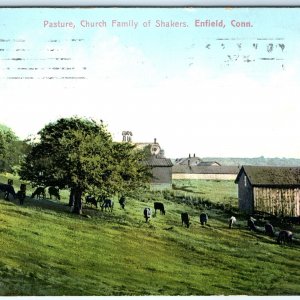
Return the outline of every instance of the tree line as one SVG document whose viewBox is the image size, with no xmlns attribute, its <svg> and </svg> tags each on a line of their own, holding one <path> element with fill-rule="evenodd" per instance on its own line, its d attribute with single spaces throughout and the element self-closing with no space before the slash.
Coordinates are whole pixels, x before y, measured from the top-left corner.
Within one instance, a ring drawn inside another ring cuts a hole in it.
<svg viewBox="0 0 300 300">
<path fill-rule="evenodd" d="M 13 130 L 6 126 L 0 123 L 0 172 L 5 172 L 12 173 L 16 174 L 20 168 L 21 163 L 25 156 L 29 153 L 31 146 L 28 141 L 19 139 L 13 131 Z"/>
</svg>

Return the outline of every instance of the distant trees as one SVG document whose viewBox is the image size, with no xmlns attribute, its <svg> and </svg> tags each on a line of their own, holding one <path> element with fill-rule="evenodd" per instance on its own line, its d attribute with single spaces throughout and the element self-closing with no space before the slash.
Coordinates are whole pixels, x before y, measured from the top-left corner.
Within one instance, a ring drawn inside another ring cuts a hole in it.
<svg viewBox="0 0 300 300">
<path fill-rule="evenodd" d="M 20 140 L 11 129 L 4 125 L 0 124 L 0 172 L 17 172 L 23 158 L 28 153 L 30 149 L 30 145 L 25 142 Z"/>
<path fill-rule="evenodd" d="M 104 197 L 112 196 L 117 193 L 126 194 L 144 185 L 149 179 L 149 173 L 145 165 L 141 163 L 143 159 L 143 153 L 136 150 L 132 144 L 128 143 L 119 143 L 113 142 L 110 134 L 103 123 L 96 123 L 94 120 L 82 119 L 74 117 L 60 119 L 54 123 L 47 124 L 39 133 L 40 137 L 40 142 L 34 145 L 22 166 L 20 173 L 22 179 L 29 180 L 38 185 L 65 187 L 70 188 L 71 192 L 70 203 L 73 207 L 73 212 L 80 214 L 82 210 L 81 198 L 83 193 L 92 191 L 98 195 Z"/>
</svg>

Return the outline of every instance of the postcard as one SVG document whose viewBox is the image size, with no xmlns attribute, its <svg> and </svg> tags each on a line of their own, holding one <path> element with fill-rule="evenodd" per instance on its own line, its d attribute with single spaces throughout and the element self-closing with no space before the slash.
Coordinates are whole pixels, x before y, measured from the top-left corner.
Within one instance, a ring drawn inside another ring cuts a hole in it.
<svg viewBox="0 0 300 300">
<path fill-rule="evenodd" d="M 299 120 L 300 111 L 299 8 L 246 7 L 132 7 L 14 8 L 0 8 L 0 192 L 0 296 L 176 296 L 239 295 L 258 296 L 299 295 L 300 193 L 300 153 Z"/>
</svg>

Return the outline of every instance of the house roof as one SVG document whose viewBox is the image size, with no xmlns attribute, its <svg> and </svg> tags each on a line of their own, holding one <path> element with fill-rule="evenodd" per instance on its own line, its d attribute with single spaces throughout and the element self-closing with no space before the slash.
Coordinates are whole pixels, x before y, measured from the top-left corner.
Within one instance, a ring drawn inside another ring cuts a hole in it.
<svg viewBox="0 0 300 300">
<path fill-rule="evenodd" d="M 137 149 L 142 149 L 148 146 L 153 144 L 153 142 L 141 142 L 139 143 L 134 143 Z"/>
<path fill-rule="evenodd" d="M 245 173 L 252 186 L 300 186 L 300 167 L 281 167 L 259 166 L 242 166 L 242 167 L 234 183 L 238 183 L 240 177 L 243 172 Z"/>
<path fill-rule="evenodd" d="M 193 165 L 197 165 L 199 162 L 203 161 L 198 157 L 196 157 L 192 156 L 194 157 L 181 158 L 177 158 L 175 161 L 176 164 L 183 165 L 189 165 L 187 164 Z"/>
<path fill-rule="evenodd" d="M 147 166 L 154 167 L 172 167 L 173 165 L 172 161 L 170 159 L 156 156 L 154 155 L 153 154 L 150 158 L 149 157 L 145 163 Z"/>
<path fill-rule="evenodd" d="M 238 174 L 239 170 L 239 166 L 196 166 L 178 165 L 174 165 L 172 168 L 172 173 L 175 174 L 177 173 L 182 174 Z"/>
<path fill-rule="evenodd" d="M 221 164 L 215 161 L 202 161 L 198 163 L 198 166 L 217 166 L 215 165 L 221 166 Z"/>
</svg>

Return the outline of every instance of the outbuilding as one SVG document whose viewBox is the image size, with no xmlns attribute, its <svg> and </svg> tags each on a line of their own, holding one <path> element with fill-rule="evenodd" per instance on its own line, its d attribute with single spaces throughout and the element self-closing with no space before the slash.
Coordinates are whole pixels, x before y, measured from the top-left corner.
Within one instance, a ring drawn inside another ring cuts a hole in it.
<svg viewBox="0 0 300 300">
<path fill-rule="evenodd" d="M 172 184 L 172 167 L 173 165 L 170 159 L 162 157 L 155 155 L 150 155 L 152 156 L 147 159 L 146 164 L 150 167 L 152 174 L 152 179 L 151 184 L 152 188 L 160 189 L 171 188 Z"/>
<path fill-rule="evenodd" d="M 172 177 L 173 179 L 202 180 L 230 180 L 234 181 L 239 171 L 239 166 L 197 166 L 179 165 L 175 164 L 172 169 Z"/>
<path fill-rule="evenodd" d="M 248 214 L 252 214 L 256 212 L 263 212 L 278 216 L 287 216 L 296 217 L 300 216 L 300 167 L 280 167 L 258 166 L 242 166 L 234 183 L 238 184 L 238 202 L 240 211 Z"/>
</svg>

